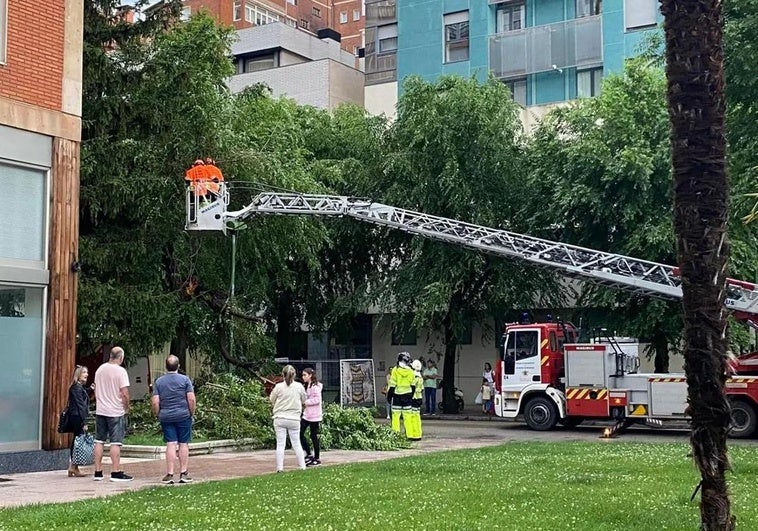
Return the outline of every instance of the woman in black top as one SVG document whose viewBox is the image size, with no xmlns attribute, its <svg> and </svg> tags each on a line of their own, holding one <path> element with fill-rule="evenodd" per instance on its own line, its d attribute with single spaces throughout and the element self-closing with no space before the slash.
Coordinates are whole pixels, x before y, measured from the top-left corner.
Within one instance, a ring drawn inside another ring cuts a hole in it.
<svg viewBox="0 0 758 531">
<path fill-rule="evenodd" d="M 74 436 L 72 440 L 70 451 L 70 460 L 68 470 L 68 477 L 83 477 L 87 474 L 80 472 L 78 466 L 72 463 L 74 444 L 74 438 L 87 430 L 86 420 L 89 414 L 89 396 L 85 388 L 88 378 L 88 371 L 87 367 L 81 366 L 77 366 L 74 372 L 73 380 L 69 389 L 68 403 L 69 415 L 69 425 Z"/>
</svg>

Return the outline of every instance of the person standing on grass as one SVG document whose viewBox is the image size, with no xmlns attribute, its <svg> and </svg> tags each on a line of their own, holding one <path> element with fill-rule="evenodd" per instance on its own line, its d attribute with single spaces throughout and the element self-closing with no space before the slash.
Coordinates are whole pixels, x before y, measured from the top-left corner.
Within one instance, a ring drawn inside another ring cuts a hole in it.
<svg viewBox="0 0 758 531">
<path fill-rule="evenodd" d="M 429 415 L 434 414 L 436 410 L 436 405 L 438 377 L 438 371 L 433 360 L 429 359 L 422 373 L 424 390 L 425 413 Z"/>
<path fill-rule="evenodd" d="M 302 373 L 302 377 L 306 390 L 306 394 L 305 407 L 300 427 L 300 440 L 306 454 L 305 458 L 306 466 L 317 466 L 321 464 L 320 457 L 320 445 L 318 437 L 320 425 L 323 417 L 322 410 L 322 385 L 318 380 L 314 370 L 311 368 L 305 368 Z M 310 438 L 313 445 L 313 451 L 312 455 L 308 441 L 305 436 L 305 429 L 310 429 Z"/>
<path fill-rule="evenodd" d="M 276 472 L 283 472 L 286 441 L 288 435 L 292 447 L 297 457 L 299 468 L 306 469 L 305 455 L 300 442 L 300 423 L 304 404 L 306 400 L 306 393 L 303 385 L 295 381 L 296 369 L 291 365 L 286 365 L 282 371 L 283 381 L 276 384 L 273 389 L 269 398 L 273 409 L 273 419 L 276 436 Z"/>
<path fill-rule="evenodd" d="M 196 408 L 196 399 L 192 382 L 189 377 L 178 373 L 179 365 L 179 359 L 174 355 L 169 355 L 166 360 L 165 365 L 167 373 L 159 377 L 155 382 L 151 403 L 153 412 L 159 417 L 166 446 L 166 474 L 160 482 L 167 484 L 174 484 L 174 469 L 178 447 L 178 453 L 180 469 L 179 483 L 190 483 L 192 479 L 188 472 L 189 444 L 191 440 L 193 416 Z"/>
<path fill-rule="evenodd" d="M 129 391 L 129 378 L 126 370 L 121 366 L 124 360 L 124 349 L 115 345 L 110 351 L 109 360 L 98 368 L 95 374 L 96 430 L 94 454 L 95 464 L 94 481 L 103 481 L 102 460 L 105 440 L 110 440 L 110 449 L 109 453 L 112 465 L 110 478 L 111 482 L 123 482 L 130 481 L 134 478 L 121 471 L 120 452 L 126 430 L 126 415 L 129 409 L 130 402 Z"/>
<path fill-rule="evenodd" d="M 77 365 L 73 375 L 73 380 L 70 386 L 68 396 L 68 407 L 70 419 L 69 421 L 70 431 L 74 436 L 71 443 L 70 450 L 70 457 L 68 471 L 68 477 L 83 477 L 87 475 L 79 470 L 78 466 L 73 464 L 73 458 L 75 438 L 88 430 L 86 422 L 89 415 L 89 396 L 85 387 L 88 377 L 88 368 L 85 366 Z"/>
</svg>

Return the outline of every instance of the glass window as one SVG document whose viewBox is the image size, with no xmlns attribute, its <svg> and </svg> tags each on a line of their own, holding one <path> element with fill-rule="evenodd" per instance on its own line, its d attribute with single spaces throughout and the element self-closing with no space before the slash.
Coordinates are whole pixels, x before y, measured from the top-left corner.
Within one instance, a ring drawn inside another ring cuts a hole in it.
<svg viewBox="0 0 758 531">
<path fill-rule="evenodd" d="M 390 24 L 392 25 L 380 26 L 377 31 L 378 47 L 378 53 L 391 53 L 396 52 L 398 47 L 397 28 L 397 24 Z"/>
<path fill-rule="evenodd" d="M 469 24 L 468 11 L 461 12 L 445 15 L 444 19 L 445 41 L 445 63 L 451 62 L 464 61 L 469 59 Z"/>
<path fill-rule="evenodd" d="M 0 261 L 4 258 L 39 262 L 39 267 L 43 267 L 45 261 L 46 209 L 47 200 L 46 187 L 46 171 L 0 163 L 0 188 L 13 192 L 5 195 L 0 213 L 0 226 L 2 230 L 0 237 Z"/>
<path fill-rule="evenodd" d="M 343 24 L 348 22 L 348 13 L 347 11 L 343 11 L 341 12 L 340 13 L 340 23 Z"/>
<path fill-rule="evenodd" d="M 511 331 L 508 334 L 504 351 L 504 374 L 515 374 L 515 366 L 516 362 L 534 357 L 539 354 L 538 343 L 538 331 Z"/>
<path fill-rule="evenodd" d="M 602 81 L 603 69 L 601 68 L 593 68 L 595 69 L 581 70 L 577 71 L 577 98 L 584 98 L 597 96 L 600 94 Z"/>
<path fill-rule="evenodd" d="M 274 68 L 278 66 L 278 57 L 276 53 L 244 59 L 243 73 L 247 73 L 266 70 Z"/>
<path fill-rule="evenodd" d="M 523 28 L 525 24 L 525 3 L 510 3 L 508 4 L 498 4 L 496 12 L 496 33 L 500 33 L 510 31 L 519 30 Z"/>
<path fill-rule="evenodd" d="M 397 320 L 393 322 L 391 344 L 394 345 L 416 345 L 417 341 L 417 334 L 415 329 L 412 324 L 413 319 L 411 315 L 402 319 Z"/>
<path fill-rule="evenodd" d="M 257 25 L 265 25 L 279 20 L 279 15 L 257 6 L 253 5 L 245 5 L 245 21 L 253 23 Z"/>
<path fill-rule="evenodd" d="M 241 2 L 235 2 L 233 6 L 233 21 L 237 21 L 241 20 L 241 13 L 242 9 Z"/>
<path fill-rule="evenodd" d="M 321 13 L 320 8 L 314 7 L 312 9 L 312 15 L 320 18 L 321 17 Z"/>
<path fill-rule="evenodd" d="M 600 14 L 601 10 L 601 0 L 576 0 L 576 18 L 580 18 L 588 16 L 592 16 Z"/>
<path fill-rule="evenodd" d="M 658 9 L 658 0 L 624 0 L 624 8 L 625 26 L 626 30 L 655 26 Z"/>
<path fill-rule="evenodd" d="M 514 100 L 518 104 L 525 107 L 527 103 L 527 82 L 526 78 L 522 78 L 518 79 L 508 80 L 504 81 L 504 83 L 509 89 Z"/>
<path fill-rule="evenodd" d="M 0 452 L 38 449 L 40 445 L 40 416 L 42 391 L 43 299 L 43 288 L 12 287 L 0 285 L 0 365 L 4 368 L 0 372 Z M 68 381 L 60 384 L 68 387 Z"/>
<path fill-rule="evenodd" d="M 359 21 L 361 17 L 361 10 L 359 9 L 354 9 L 353 12 L 353 21 Z"/>
</svg>

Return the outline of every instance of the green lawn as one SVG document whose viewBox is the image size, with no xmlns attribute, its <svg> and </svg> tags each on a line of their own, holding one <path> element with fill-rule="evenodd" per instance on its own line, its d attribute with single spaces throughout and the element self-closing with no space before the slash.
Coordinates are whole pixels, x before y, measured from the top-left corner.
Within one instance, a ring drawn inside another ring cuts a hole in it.
<svg viewBox="0 0 758 531">
<path fill-rule="evenodd" d="M 289 530 L 293 529 L 460 530 L 628 530 L 697 529 L 699 521 L 697 501 L 689 502 L 698 479 L 685 444 L 594 443 L 516 443 L 476 450 L 444 452 L 406 458 L 261 476 L 240 480 L 156 488 L 98 500 L 0 511 L 0 529 L 65 529 L 88 528 L 128 530 L 229 529 Z M 730 450 L 734 468 L 730 478 L 739 529 L 758 529 L 758 455 L 754 448 L 735 447 Z"/>
</svg>

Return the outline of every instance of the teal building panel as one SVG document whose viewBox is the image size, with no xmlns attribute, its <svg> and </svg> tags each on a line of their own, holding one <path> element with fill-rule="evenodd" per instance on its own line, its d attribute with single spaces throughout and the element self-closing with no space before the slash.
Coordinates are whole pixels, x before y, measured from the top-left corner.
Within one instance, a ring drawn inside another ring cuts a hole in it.
<svg viewBox="0 0 758 531">
<path fill-rule="evenodd" d="M 467 77 L 474 76 L 483 81 L 489 73 L 489 41 L 495 30 L 496 7 L 485 0 L 397 0 L 398 39 L 397 72 L 400 81 L 410 75 L 418 75 L 431 82 L 445 74 L 455 74 Z M 650 33 L 661 30 L 657 27 L 626 31 L 624 17 L 624 0 L 602 0 L 603 75 L 623 71 L 624 59 L 640 54 L 642 44 Z M 576 68 L 566 68 L 561 71 L 544 72 L 527 76 L 527 105 L 554 103 L 576 98 Z M 444 63 L 444 15 L 468 10 L 469 18 L 469 60 L 451 63 Z M 576 13 L 575 0 L 526 0 L 525 19 L 528 27 L 553 23 L 573 19 Z M 659 12 L 658 19 L 662 20 Z"/>
</svg>

